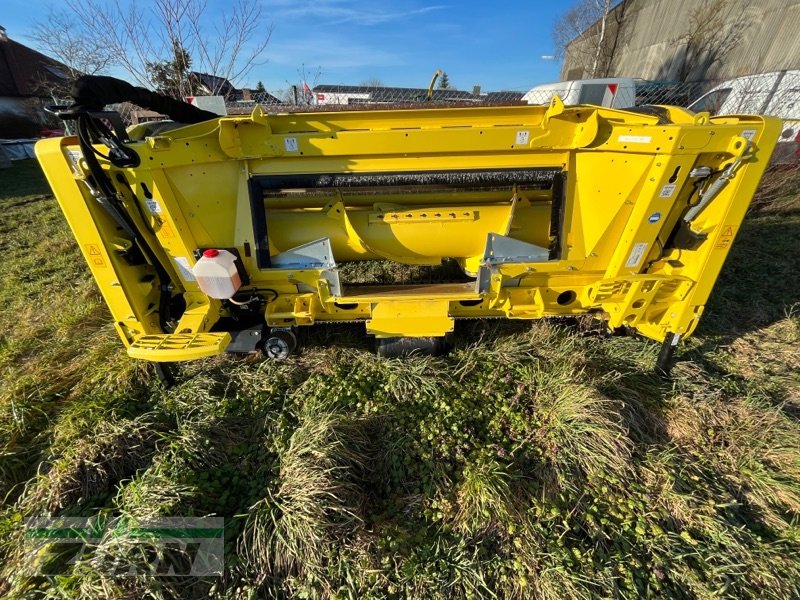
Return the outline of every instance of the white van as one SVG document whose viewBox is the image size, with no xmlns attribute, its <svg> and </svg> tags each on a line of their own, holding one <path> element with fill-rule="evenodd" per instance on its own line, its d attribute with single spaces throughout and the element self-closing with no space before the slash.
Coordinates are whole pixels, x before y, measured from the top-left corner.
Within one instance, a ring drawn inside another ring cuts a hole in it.
<svg viewBox="0 0 800 600">
<path fill-rule="evenodd" d="M 774 152 L 773 161 L 782 162 L 800 160 L 800 70 L 786 70 L 762 74 L 744 76 L 723 82 L 693 102 L 688 108 L 694 112 L 708 112 L 714 115 L 737 114 L 762 114 L 776 116 L 784 120 L 784 127 L 778 145 Z"/>
<path fill-rule="evenodd" d="M 555 95 L 559 96 L 566 105 L 589 104 L 617 108 L 627 108 L 635 105 L 636 97 L 635 81 L 631 78 L 607 78 L 603 79 L 575 80 L 545 84 L 534 87 L 523 96 L 522 100 L 530 104 L 548 104 Z"/>
</svg>

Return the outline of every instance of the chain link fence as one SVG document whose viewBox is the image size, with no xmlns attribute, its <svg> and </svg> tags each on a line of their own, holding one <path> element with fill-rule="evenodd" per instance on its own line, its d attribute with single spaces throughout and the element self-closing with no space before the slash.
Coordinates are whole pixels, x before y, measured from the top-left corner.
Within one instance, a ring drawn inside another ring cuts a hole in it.
<svg viewBox="0 0 800 600">
<path fill-rule="evenodd" d="M 312 88 L 297 87 L 261 92 L 241 90 L 225 101 L 228 115 L 250 114 L 257 105 L 269 113 L 366 110 L 383 110 L 415 108 L 486 106 L 508 106 L 534 104 L 548 104 L 556 94 L 567 104 L 594 104 L 623 109 L 637 106 L 658 104 L 685 107 L 697 112 L 706 111 L 714 115 L 731 114 L 766 114 L 778 116 L 785 121 L 779 147 L 775 154 L 778 161 L 800 161 L 800 71 L 747 76 L 728 81 L 668 82 L 633 79 L 593 80 L 562 82 L 538 86 L 526 91 L 518 90 L 483 91 L 477 86 L 471 90 L 332 85 L 317 85 Z M 165 119 L 163 116 L 128 103 L 122 103 L 107 108 L 118 111 L 126 124 Z M 56 99 L 55 104 L 70 104 L 69 100 Z"/>
<path fill-rule="evenodd" d="M 258 104 L 268 112 L 283 112 L 393 109 L 399 107 L 417 108 L 431 106 L 478 106 L 548 104 L 556 94 L 567 104 L 595 104 L 620 108 L 650 104 L 659 104 L 693 108 L 717 114 L 774 114 L 788 120 L 800 120 L 800 72 L 787 72 L 742 77 L 730 81 L 667 82 L 630 79 L 572 81 L 541 85 L 528 90 L 481 91 L 478 85 L 472 90 L 408 88 L 332 85 L 320 85 L 304 90 L 298 87 L 267 92 L 239 91 L 226 100 L 227 114 L 249 114 Z M 108 107 L 118 111 L 127 123 L 159 116 L 128 103 Z M 69 105 L 70 99 L 43 99 L 43 104 Z"/>
<path fill-rule="evenodd" d="M 793 119 L 800 119 L 800 72 L 783 72 L 743 77 L 728 81 L 672 82 L 631 79 L 572 81 L 541 85 L 525 91 L 517 90 L 483 91 L 477 86 L 472 90 L 405 88 L 333 85 L 320 85 L 304 90 L 298 87 L 252 94 L 243 98 L 230 99 L 227 103 L 229 114 L 251 111 L 256 104 L 263 106 L 268 112 L 286 112 L 316 110 L 390 109 L 399 106 L 418 107 L 422 105 L 498 105 L 547 104 L 557 94 L 567 104 L 597 104 L 621 108 L 650 104 L 657 104 L 687 107 L 711 92 L 701 108 L 714 113 L 735 113 L 766 114 L 770 112 Z"/>
<path fill-rule="evenodd" d="M 783 118 L 784 125 L 779 144 L 774 154 L 774 163 L 800 163 L 800 71 L 747 76 L 725 81 L 675 82 L 630 79 L 571 81 L 538 86 L 526 91 L 514 90 L 482 92 L 477 86 L 471 90 L 438 89 L 319 85 L 304 90 L 299 87 L 256 94 L 246 99 L 229 100 L 226 105 L 229 114 L 249 114 L 257 104 L 270 113 L 322 111 L 383 110 L 409 108 L 524 105 L 529 104 L 548 104 L 556 94 L 567 104 L 594 104 L 623 109 L 643 105 L 669 105 L 687 108 L 696 112 L 708 112 L 713 115 L 736 114 L 766 114 Z"/>
</svg>

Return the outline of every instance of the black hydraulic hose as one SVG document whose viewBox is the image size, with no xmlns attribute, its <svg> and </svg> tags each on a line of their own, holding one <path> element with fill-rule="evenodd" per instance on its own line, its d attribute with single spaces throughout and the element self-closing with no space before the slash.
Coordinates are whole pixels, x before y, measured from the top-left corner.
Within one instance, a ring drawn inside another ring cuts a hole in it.
<svg viewBox="0 0 800 600">
<path fill-rule="evenodd" d="M 139 158 L 131 151 L 101 122 L 96 121 L 88 112 L 101 111 L 106 105 L 122 102 L 128 102 L 166 115 L 176 122 L 190 124 L 216 119 L 219 115 L 198 108 L 188 103 L 165 96 L 112 77 L 104 76 L 84 76 L 77 79 L 72 86 L 73 105 L 67 110 L 77 119 L 79 144 L 93 180 L 98 202 L 122 229 L 131 237 L 131 241 L 145 254 L 154 268 L 159 281 L 160 296 L 159 301 L 159 324 L 164 333 L 168 333 L 169 325 L 172 282 L 168 272 L 152 249 L 145 241 L 118 196 L 115 187 L 107 177 L 98 160 L 98 155 L 118 166 L 136 166 Z M 94 148 L 93 138 L 106 139 L 110 145 L 110 155 L 103 155 Z"/>
<path fill-rule="evenodd" d="M 90 132 L 92 128 L 90 122 L 92 118 L 86 114 L 78 116 L 78 135 L 80 148 L 93 179 L 98 195 L 97 200 L 120 227 L 130 235 L 133 243 L 141 249 L 147 256 L 155 270 L 159 283 L 160 294 L 159 301 L 159 324 L 162 332 L 167 333 L 169 329 L 170 307 L 172 282 L 168 273 L 156 255 L 139 233 L 135 223 L 128 214 L 124 206 L 118 199 L 116 190 L 105 174 L 97 158 L 92 142 Z"/>
<path fill-rule="evenodd" d="M 131 84 L 122 80 L 107 76 L 87 76 L 79 77 L 73 84 L 71 94 L 75 102 L 74 108 L 84 108 L 88 110 L 101 110 L 107 105 L 126 101 L 168 116 L 173 120 L 181 123 L 192 124 L 218 118 L 217 114 L 200 109 L 190 104 Z"/>
</svg>

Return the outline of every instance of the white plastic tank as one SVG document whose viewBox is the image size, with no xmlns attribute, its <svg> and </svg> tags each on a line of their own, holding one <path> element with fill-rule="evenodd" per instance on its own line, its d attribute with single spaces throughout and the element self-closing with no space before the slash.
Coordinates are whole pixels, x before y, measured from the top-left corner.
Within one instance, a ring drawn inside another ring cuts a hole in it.
<svg viewBox="0 0 800 600">
<path fill-rule="evenodd" d="M 225 250 L 207 249 L 192 269 L 193 273 L 202 292 L 211 298 L 220 299 L 231 299 L 241 285 L 241 279 L 235 264 L 236 256 Z"/>
</svg>

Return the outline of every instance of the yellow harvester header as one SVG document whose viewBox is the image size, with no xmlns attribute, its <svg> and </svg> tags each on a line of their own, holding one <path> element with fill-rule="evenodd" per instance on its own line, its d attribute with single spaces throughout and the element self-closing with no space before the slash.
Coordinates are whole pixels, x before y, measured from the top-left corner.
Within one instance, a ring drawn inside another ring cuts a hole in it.
<svg viewBox="0 0 800 600">
<path fill-rule="evenodd" d="M 460 318 L 500 317 L 522 319 L 590 313 L 614 328 L 625 326 L 671 347 L 694 330 L 777 139 L 781 121 L 761 116 L 710 117 L 667 106 L 627 111 L 588 106 L 565 107 L 556 97 L 549 106 L 527 106 L 266 114 L 258 108 L 249 116 L 215 118 L 190 125 L 164 123 L 114 131 L 102 123 L 102 113 L 77 114 L 80 136 L 39 141 L 35 151 L 132 357 L 156 361 L 188 360 L 232 350 L 262 349 L 278 357 L 293 349 L 293 327 L 325 322 L 363 321 L 367 332 L 391 345 L 398 338 L 443 338 Z M 344 261 L 383 260 L 430 266 L 453 258 L 464 272 L 456 281 L 430 285 L 354 286 L 342 280 L 338 267 Z M 230 298 L 211 298 L 197 281 L 197 264 L 208 249 L 208 261 L 231 254 L 238 288 Z"/>
</svg>

